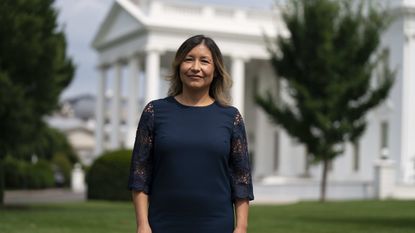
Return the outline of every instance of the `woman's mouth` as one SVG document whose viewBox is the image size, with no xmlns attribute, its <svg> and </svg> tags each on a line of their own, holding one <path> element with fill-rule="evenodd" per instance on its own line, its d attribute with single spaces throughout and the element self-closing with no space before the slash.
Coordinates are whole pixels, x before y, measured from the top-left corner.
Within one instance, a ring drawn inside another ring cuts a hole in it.
<svg viewBox="0 0 415 233">
<path fill-rule="evenodd" d="M 188 75 L 189 78 L 194 79 L 201 79 L 204 77 L 197 75 Z"/>
</svg>

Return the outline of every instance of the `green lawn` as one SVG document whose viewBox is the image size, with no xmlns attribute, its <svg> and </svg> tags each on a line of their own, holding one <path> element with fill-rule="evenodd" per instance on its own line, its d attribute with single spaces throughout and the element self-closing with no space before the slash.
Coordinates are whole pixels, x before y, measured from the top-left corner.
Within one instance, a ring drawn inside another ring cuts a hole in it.
<svg viewBox="0 0 415 233">
<path fill-rule="evenodd" d="M 269 205 L 252 205 L 250 211 L 249 233 L 361 233 L 415 233 L 415 201 L 349 201 L 347 202 L 331 202 L 324 204 L 313 202 L 305 202 L 296 204 L 275 206 Z M 88 202 L 76 204 L 57 204 L 22 206 L 8 206 L 0 209 L 0 233 L 120 233 L 134 233 L 135 226 L 133 209 L 130 203 Z"/>
</svg>

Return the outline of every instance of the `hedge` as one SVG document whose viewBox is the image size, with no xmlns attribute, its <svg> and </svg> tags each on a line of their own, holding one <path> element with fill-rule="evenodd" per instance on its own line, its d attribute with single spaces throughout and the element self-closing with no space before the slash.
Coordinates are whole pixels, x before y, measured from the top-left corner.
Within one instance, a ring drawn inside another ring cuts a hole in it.
<svg viewBox="0 0 415 233">
<path fill-rule="evenodd" d="M 28 181 L 27 186 L 28 184 L 27 188 L 32 189 L 40 189 L 54 187 L 55 183 L 54 178 L 54 173 L 51 165 L 48 161 L 40 159 L 37 163 L 33 164 L 30 164 L 30 166 L 28 166 L 28 175 L 27 179 Z"/>
<path fill-rule="evenodd" d="M 105 153 L 96 160 L 94 162 L 88 171 L 86 179 L 88 187 L 87 196 L 88 199 L 121 201 L 131 201 L 131 192 L 127 188 L 128 179 L 130 163 L 130 159 L 132 151 L 130 150 L 118 150 Z"/>
<path fill-rule="evenodd" d="M 4 193 L 5 189 L 4 184 L 4 174 L 3 163 L 1 159 L 0 160 L 0 206 L 3 205 L 4 201 Z"/>
<path fill-rule="evenodd" d="M 4 184 L 6 189 L 37 189 L 53 187 L 54 185 L 54 176 L 51 164 L 47 160 L 40 159 L 37 163 L 33 164 L 26 161 L 7 156 L 3 161 L 4 175 Z"/>
<path fill-rule="evenodd" d="M 55 181 L 57 186 L 60 186 L 69 187 L 71 183 L 71 178 L 72 166 L 71 162 L 68 158 L 68 157 L 61 153 L 58 153 L 53 157 L 52 162 L 53 165 L 56 170 L 55 172 L 57 172 L 63 175 L 63 183 L 57 183 L 60 181 L 56 180 Z"/>
</svg>

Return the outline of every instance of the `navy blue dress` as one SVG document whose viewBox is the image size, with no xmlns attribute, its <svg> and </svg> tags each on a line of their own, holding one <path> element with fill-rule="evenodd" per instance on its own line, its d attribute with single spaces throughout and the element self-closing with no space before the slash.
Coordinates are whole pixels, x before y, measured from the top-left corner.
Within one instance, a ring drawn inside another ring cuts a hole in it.
<svg viewBox="0 0 415 233">
<path fill-rule="evenodd" d="M 149 102 L 143 111 L 138 125 L 134 147 L 131 160 L 131 167 L 128 186 L 130 190 L 143 191 L 149 195 L 149 222 L 153 233 L 232 233 L 234 228 L 234 209 L 233 204 L 236 199 L 245 199 L 254 200 L 245 129 L 241 115 L 235 107 L 223 107 L 217 102 L 202 107 L 181 105 L 173 96 Z"/>
</svg>

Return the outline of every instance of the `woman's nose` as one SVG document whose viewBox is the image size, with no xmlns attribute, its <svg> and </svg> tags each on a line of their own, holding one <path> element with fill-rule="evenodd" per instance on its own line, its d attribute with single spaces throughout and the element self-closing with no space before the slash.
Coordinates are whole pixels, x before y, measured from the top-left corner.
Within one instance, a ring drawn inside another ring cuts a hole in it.
<svg viewBox="0 0 415 233">
<path fill-rule="evenodd" d="M 192 71 L 199 71 L 200 69 L 200 63 L 197 61 L 195 61 L 192 66 L 191 69 L 192 67 Z"/>
</svg>

